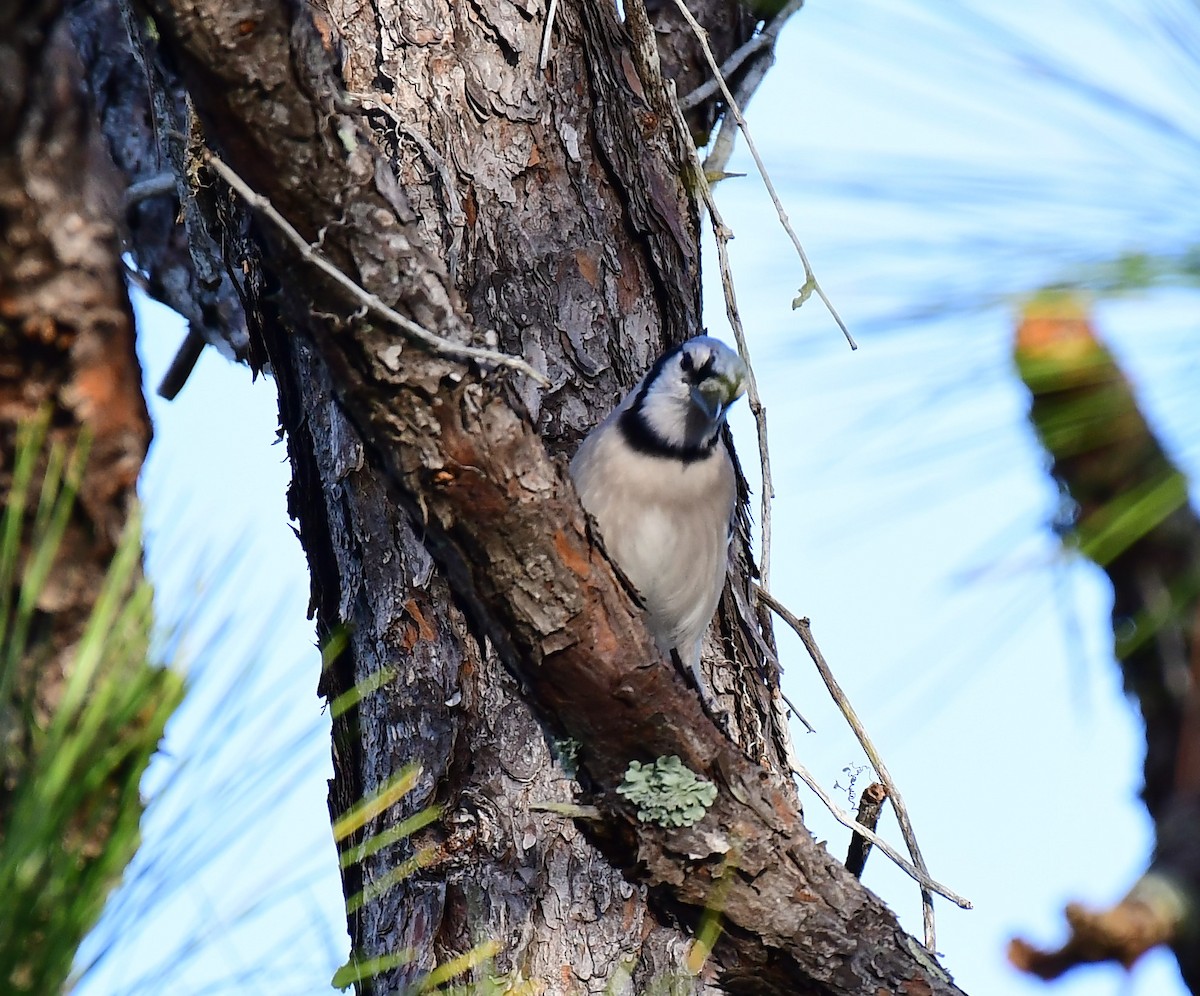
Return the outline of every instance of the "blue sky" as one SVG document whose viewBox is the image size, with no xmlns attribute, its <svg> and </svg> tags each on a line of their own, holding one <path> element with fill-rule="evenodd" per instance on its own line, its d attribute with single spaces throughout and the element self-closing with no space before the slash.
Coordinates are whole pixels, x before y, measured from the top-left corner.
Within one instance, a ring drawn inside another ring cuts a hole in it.
<svg viewBox="0 0 1200 996">
<path fill-rule="evenodd" d="M 754 133 L 820 279 L 863 346 L 852 354 L 817 301 L 790 310 L 803 273 L 753 175 L 718 187 L 755 368 L 769 413 L 776 486 L 773 591 L 798 613 L 811 617 L 815 635 L 903 790 L 932 874 L 976 903 L 969 913 L 939 902 L 939 951 L 962 987 L 973 994 L 1046 992 L 1005 967 L 1003 945 L 1015 932 L 1049 944 L 1061 938 L 1065 902 L 1112 903 L 1139 875 L 1153 842 L 1138 794 L 1142 735 L 1109 653 L 1106 585 L 1094 569 L 1063 560 L 1046 526 L 1056 500 L 1024 418 L 1025 398 L 1011 371 L 1012 296 L 1125 251 L 1182 252 L 1193 228 L 1196 69 L 1154 33 L 1185 5 L 1058 2 L 1007 4 L 1004 25 L 980 26 L 967 4 L 812 0 L 785 31 L 777 65 L 750 109 Z M 163 620 L 178 623 L 200 588 L 212 591 L 202 618 L 188 623 L 179 654 L 195 676 L 195 693 L 168 731 L 168 759 L 154 768 L 147 787 L 165 786 L 125 900 L 136 909 L 138 881 L 177 883 L 131 931 L 114 910 L 95 943 L 120 932 L 113 952 L 81 992 L 129 993 L 145 970 L 182 945 L 190 952 L 140 991 L 323 993 L 345 945 L 325 797 L 329 766 L 302 554 L 285 518 L 286 452 L 276 441 L 273 387 L 209 353 L 176 403 L 154 402 L 157 439 L 144 475 L 149 570 L 159 588 Z M 1198 480 L 1196 293 L 1162 288 L 1097 302 L 1097 322 L 1132 374 L 1144 404 L 1174 454 Z M 786 690 L 818 731 L 796 734 L 797 753 L 828 787 L 846 786 L 864 759 L 797 644 L 782 633 Z M 1168 996 L 1184 992 L 1169 956 L 1154 955 L 1127 976 L 1110 968 L 1081 970 L 1052 989 L 1071 996 Z M 919 933 L 919 896 L 910 881 L 875 853 L 863 879 Z M 182 333 L 161 308 L 140 308 L 148 389 L 155 385 Z M 848 835 L 809 797 L 808 824 L 841 857 Z M 705 285 L 711 333 L 730 340 L 713 264 Z M 742 460 L 753 477 L 753 428 L 744 405 L 733 420 Z M 1166 120 L 1095 98 L 1106 88 Z M 237 786 L 253 769 L 270 771 L 268 783 Z M 1088 89 L 1055 80 L 1056 68 L 1089 81 Z M 1034 39 L 1014 56 L 1006 30 Z M 741 152 L 729 168 L 753 171 Z"/>
</svg>

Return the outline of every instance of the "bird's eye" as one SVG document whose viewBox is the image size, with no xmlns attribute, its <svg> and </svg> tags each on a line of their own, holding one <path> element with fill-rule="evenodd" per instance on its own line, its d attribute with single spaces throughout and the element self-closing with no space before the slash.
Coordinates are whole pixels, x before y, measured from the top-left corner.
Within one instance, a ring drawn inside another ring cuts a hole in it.
<svg viewBox="0 0 1200 996">
<path fill-rule="evenodd" d="M 686 373 L 691 371 L 693 368 L 693 360 L 689 352 L 683 351 L 680 356 L 680 366 L 682 371 Z"/>
</svg>

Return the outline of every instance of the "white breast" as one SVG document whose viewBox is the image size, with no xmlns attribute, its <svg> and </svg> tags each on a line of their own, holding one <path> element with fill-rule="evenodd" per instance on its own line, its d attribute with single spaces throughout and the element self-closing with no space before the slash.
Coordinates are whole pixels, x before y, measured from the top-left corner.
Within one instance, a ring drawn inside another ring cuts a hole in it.
<svg viewBox="0 0 1200 996">
<path fill-rule="evenodd" d="M 715 611 L 727 572 L 730 524 L 736 500 L 736 486 L 731 458 L 722 440 L 707 457 L 688 463 L 636 452 L 626 444 L 615 424 L 616 412 L 582 444 L 571 464 L 571 473 L 585 509 L 594 517 L 609 554 L 639 591 L 648 613 L 650 630 L 664 653 L 676 648 L 684 665 L 693 666 L 699 660 L 700 644 Z"/>
</svg>

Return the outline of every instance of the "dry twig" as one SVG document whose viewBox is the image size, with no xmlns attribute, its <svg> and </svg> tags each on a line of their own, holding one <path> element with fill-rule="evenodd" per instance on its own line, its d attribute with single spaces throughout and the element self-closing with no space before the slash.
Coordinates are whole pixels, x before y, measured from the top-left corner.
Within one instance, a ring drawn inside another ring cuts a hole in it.
<svg viewBox="0 0 1200 996">
<path fill-rule="evenodd" d="M 770 36 L 770 44 L 762 52 L 751 59 L 749 64 L 732 88 L 735 100 L 740 108 L 745 108 L 775 62 L 775 42 L 787 19 L 802 6 L 801 0 L 790 0 L 763 30 L 759 37 Z M 705 167 L 710 175 L 723 175 L 729 160 L 732 156 L 739 127 L 733 116 L 726 114 L 722 119 L 718 133 L 705 160 Z M 723 67 L 724 79 L 729 80 L 729 72 Z M 713 80 L 714 86 L 720 85 Z"/>
<path fill-rule="evenodd" d="M 700 43 L 711 70 L 727 105 L 727 114 L 732 115 L 744 137 L 748 148 L 776 210 L 781 223 L 796 249 L 805 273 L 804 289 L 810 289 L 817 294 L 843 333 L 852 349 L 857 349 L 857 345 L 847 327 L 816 278 L 804 249 L 792 226 L 747 125 L 737 100 L 730 90 L 707 40 L 706 33 L 693 16 L 683 0 L 674 0 L 677 7 Z"/>
<path fill-rule="evenodd" d="M 767 53 L 761 60 L 765 67 L 750 92 L 754 90 L 765 74 L 765 68 L 770 66 L 774 61 L 773 53 L 779 34 L 787 20 L 803 6 L 804 0 L 788 0 L 762 30 L 732 53 L 721 67 L 720 76 L 727 80 L 750 58 L 761 52 Z M 713 77 L 690 92 L 679 100 L 680 108 L 685 112 L 712 96 L 721 87 L 717 77 Z M 739 104 L 745 107 L 746 93 L 739 86 Z"/>
<path fill-rule="evenodd" d="M 214 153 L 205 152 L 204 162 L 219 175 L 253 208 L 268 218 L 300 254 L 305 261 L 319 270 L 350 294 L 367 311 L 400 329 L 407 337 L 432 353 L 457 360 L 510 368 L 524 374 L 544 386 L 549 386 L 548 379 L 522 359 L 499 351 L 458 344 L 437 335 L 391 308 L 377 296 L 364 289 L 309 244 L 300 234 L 274 207 L 267 198 L 257 193 Z"/>
<path fill-rule="evenodd" d="M 765 415 L 751 369 L 748 399 L 756 421 L 763 478 L 762 513 L 763 540 L 762 567 L 763 584 L 755 587 L 760 597 L 801 636 L 830 692 L 868 755 L 890 798 L 915 867 L 909 865 L 869 829 L 845 816 L 800 764 L 793 767 L 838 819 L 875 845 L 907 871 L 920 884 L 926 948 L 936 952 L 936 932 L 929 874 L 903 801 L 884 763 L 817 647 L 807 627 L 769 594 L 771 502 L 773 496 Z M 721 87 L 730 110 L 742 131 L 786 231 L 792 239 L 805 268 L 806 284 L 818 293 L 853 348 L 858 347 L 817 282 L 802 246 L 790 225 L 738 107 L 723 78 L 703 31 L 680 0 L 675 1 L 705 50 L 716 83 Z M 727 248 L 732 235 L 717 209 L 705 171 L 693 144 L 689 142 L 698 187 L 710 215 L 717 247 L 727 314 L 739 347 L 749 366 L 748 351 L 737 306 Z M 684 135 L 689 134 L 676 101 L 676 119 Z M 970 904 L 956 895 L 952 900 L 968 909 Z M 931 890 L 947 895 L 941 887 Z"/>
<path fill-rule="evenodd" d="M 917 868 L 927 880 L 929 873 L 918 845 L 913 827 L 903 800 L 886 766 L 845 694 L 833 675 L 812 635 L 808 620 L 799 619 L 763 588 L 757 587 L 758 594 L 773 611 L 794 630 L 804 644 L 828 690 L 857 737 L 880 780 L 885 786 L 907 847 Z M 935 920 L 930 890 L 923 886 L 921 891 L 926 948 L 936 952 Z"/>
<path fill-rule="evenodd" d="M 749 374 L 747 400 L 755 421 L 762 478 L 760 507 L 761 531 L 760 575 L 764 587 L 769 587 L 771 555 L 771 505 L 774 495 L 767 436 L 766 412 L 759 393 L 737 304 L 731 267 L 728 256 L 728 243 L 733 234 L 721 217 L 696 149 L 677 102 L 672 101 L 676 122 L 692 160 L 696 184 L 707 208 L 716 243 L 727 317 L 734 334 L 739 352 L 746 363 Z M 673 95 L 673 81 L 666 82 Z"/>
<path fill-rule="evenodd" d="M 763 584 L 755 587 L 761 598 L 800 635 L 829 690 L 859 740 L 885 786 L 916 868 L 910 873 L 920 883 L 926 948 L 936 952 L 936 930 L 928 870 L 920 851 L 904 802 L 879 754 L 813 640 L 809 629 L 768 593 L 770 561 L 770 501 L 773 496 L 764 411 L 751 370 L 748 397 L 756 421 L 763 476 L 762 515 L 763 540 L 762 563 Z M 797 251 L 806 272 L 805 286 L 818 294 L 854 349 L 858 346 L 816 279 L 806 254 L 789 221 L 735 99 L 712 52 L 704 32 L 681 0 L 674 1 L 700 43 L 714 75 L 713 82 L 720 87 L 731 114 L 744 135 L 749 149 L 783 225 Z M 732 235 L 718 213 L 705 170 L 691 142 L 696 181 L 712 220 L 728 317 L 742 355 L 749 358 L 737 304 L 726 248 Z M 897 854 L 866 828 L 851 820 L 857 833 L 878 846 L 897 863 L 902 863 Z M 801 765 L 795 770 L 839 819 L 837 808 Z M 677 124 L 684 125 L 677 101 Z"/>
<path fill-rule="evenodd" d="M 923 892 L 927 891 L 939 894 L 964 909 L 973 909 L 973 903 L 930 878 L 927 872 L 922 872 L 901 855 L 885 840 L 839 807 L 805 766 L 798 763 L 794 769 L 795 773 L 818 797 L 838 822 L 868 840 L 920 886 Z M 929 951 L 934 951 L 926 944 Z"/>
</svg>

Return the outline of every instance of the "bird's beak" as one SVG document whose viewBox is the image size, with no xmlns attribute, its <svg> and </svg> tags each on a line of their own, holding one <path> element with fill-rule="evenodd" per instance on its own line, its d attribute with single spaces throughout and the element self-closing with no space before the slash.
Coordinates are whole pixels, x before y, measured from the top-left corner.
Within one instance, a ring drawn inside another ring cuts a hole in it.
<svg viewBox="0 0 1200 996">
<path fill-rule="evenodd" d="M 714 422 L 719 421 L 733 402 L 742 395 L 745 389 L 745 374 L 741 371 L 736 371 L 728 376 L 710 377 L 698 385 L 692 386 L 691 393 L 694 403 Z"/>
</svg>

